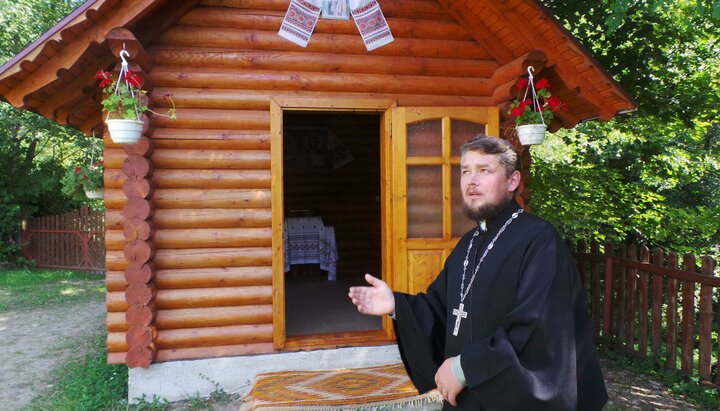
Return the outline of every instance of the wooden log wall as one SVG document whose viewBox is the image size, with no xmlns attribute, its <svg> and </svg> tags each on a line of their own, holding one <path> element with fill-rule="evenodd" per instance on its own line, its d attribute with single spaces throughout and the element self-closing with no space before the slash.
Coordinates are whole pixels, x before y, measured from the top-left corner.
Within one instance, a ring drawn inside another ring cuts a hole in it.
<svg viewBox="0 0 720 411">
<path fill-rule="evenodd" d="M 661 249 L 650 250 L 645 246 L 605 244 L 602 255 L 598 244 L 592 243 L 589 251 L 586 244 L 580 242 L 575 250 L 580 274 L 588 290 L 590 308 L 595 327 L 596 336 L 607 349 L 613 349 L 643 358 L 651 357 L 658 362 L 664 363 L 666 368 L 686 376 L 697 376 L 702 383 L 720 385 L 720 378 L 710 372 L 720 357 L 717 338 L 712 335 L 720 332 L 720 306 L 713 302 L 713 295 L 720 293 L 720 280 L 718 276 L 716 263 L 710 256 L 703 256 L 698 259 L 693 254 L 684 254 L 681 262 L 677 253 L 671 252 L 666 255 Z"/>
<path fill-rule="evenodd" d="M 307 209 L 323 219 L 325 225 L 334 227 L 339 256 L 337 267 L 337 278 L 362 277 L 366 272 L 379 274 L 381 270 L 380 169 L 380 115 L 336 115 L 314 114 L 290 114 L 285 117 L 284 140 L 295 138 L 304 143 L 304 129 L 310 127 L 325 128 L 337 138 L 352 155 L 352 161 L 336 169 L 321 155 L 323 163 L 313 166 L 306 161 L 307 147 L 303 145 L 286 144 L 285 156 L 287 164 L 284 168 L 284 196 L 286 216 L 290 210 Z M 288 160 L 290 147 L 295 147 L 294 160 Z"/>
<path fill-rule="evenodd" d="M 154 66 L 148 78 L 155 87 L 149 95 L 154 106 L 161 109 L 171 104 L 162 96 L 173 92 L 178 120 L 153 117 L 153 151 L 147 158 L 154 168 L 140 191 L 152 186 L 152 225 L 138 227 L 139 231 L 153 230 L 154 297 L 157 361 L 273 352 L 270 185 L 270 98 L 278 97 L 395 99 L 401 106 L 493 106 L 491 77 L 499 66 L 487 51 L 434 0 L 380 1 L 396 41 L 368 54 L 353 21 L 320 20 L 307 48 L 299 47 L 276 35 L 290 1 L 284 0 L 204 0 L 146 48 Z M 121 212 L 129 204 L 141 210 L 138 200 L 126 196 L 122 189 L 126 179 L 120 168 L 129 155 L 106 139 L 105 180 L 107 267 L 108 346 L 110 362 L 124 362 L 129 325 L 125 315 L 130 305 L 126 298 L 128 261 L 123 252 L 127 242 L 124 231 L 127 218 Z M 342 223 L 333 221 L 344 239 Z"/>
</svg>

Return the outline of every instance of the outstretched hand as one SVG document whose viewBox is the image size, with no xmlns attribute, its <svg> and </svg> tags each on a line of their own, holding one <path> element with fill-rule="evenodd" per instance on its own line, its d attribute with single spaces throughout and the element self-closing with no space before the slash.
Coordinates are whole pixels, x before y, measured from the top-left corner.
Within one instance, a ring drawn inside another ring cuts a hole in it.
<svg viewBox="0 0 720 411">
<path fill-rule="evenodd" d="M 395 313 L 395 302 L 393 292 L 385 282 L 366 273 L 365 279 L 372 287 L 362 286 L 351 287 L 348 294 L 352 301 L 357 307 L 360 313 L 372 315 L 382 315 Z"/>
</svg>

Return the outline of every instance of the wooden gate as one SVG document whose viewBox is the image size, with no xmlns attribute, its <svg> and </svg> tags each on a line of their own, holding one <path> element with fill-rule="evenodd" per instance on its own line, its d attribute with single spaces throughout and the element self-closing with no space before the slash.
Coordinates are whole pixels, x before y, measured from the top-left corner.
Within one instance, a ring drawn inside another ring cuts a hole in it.
<svg viewBox="0 0 720 411">
<path fill-rule="evenodd" d="M 38 267 L 43 268 L 79 270 L 97 272 L 104 272 L 105 266 L 104 215 L 103 211 L 96 211 L 87 207 L 61 214 L 27 219 L 23 224 L 22 237 L 22 256 L 29 260 L 35 260 Z"/>
</svg>

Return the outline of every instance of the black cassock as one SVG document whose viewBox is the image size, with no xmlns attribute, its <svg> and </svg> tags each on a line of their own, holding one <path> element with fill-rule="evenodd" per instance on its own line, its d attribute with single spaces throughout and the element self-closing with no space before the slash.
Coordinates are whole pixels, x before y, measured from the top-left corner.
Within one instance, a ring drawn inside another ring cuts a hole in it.
<svg viewBox="0 0 720 411">
<path fill-rule="evenodd" d="M 458 308 L 463 264 L 474 229 L 464 235 L 446 261 L 443 269 L 426 292 L 414 296 L 395 292 L 396 308 L 395 329 L 402 359 L 412 381 L 421 393 L 435 388 L 434 375 L 445 359 L 461 354 L 461 363 L 468 386 L 457 396 L 458 410 L 601 410 L 608 398 L 598 359 L 584 291 L 573 259 L 554 227 L 538 217 L 522 213 L 501 234 L 481 265 L 476 278 L 463 304 L 468 317 L 462 319 L 458 337 L 452 334 L 456 318 L 452 310 Z M 470 254 L 465 283 L 466 287 L 478 262 L 487 246 L 510 216 L 520 208 L 513 200 L 501 215 L 488 223 L 487 232 L 476 237 Z M 456 409 L 445 401 L 443 409 Z"/>
</svg>

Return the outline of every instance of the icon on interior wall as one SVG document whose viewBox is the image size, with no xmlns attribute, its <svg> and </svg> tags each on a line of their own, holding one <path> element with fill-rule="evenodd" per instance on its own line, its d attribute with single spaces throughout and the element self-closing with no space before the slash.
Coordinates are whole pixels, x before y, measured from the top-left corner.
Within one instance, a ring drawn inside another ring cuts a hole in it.
<svg viewBox="0 0 720 411">
<path fill-rule="evenodd" d="M 326 19 L 334 19 L 349 20 L 349 13 L 348 0 L 323 0 L 322 17 Z"/>
<path fill-rule="evenodd" d="M 353 161 L 352 154 L 343 143 L 341 139 L 324 127 L 286 127 L 284 131 L 284 151 L 285 164 L 288 169 L 316 169 L 320 168 L 331 169 L 337 169 Z"/>
</svg>

